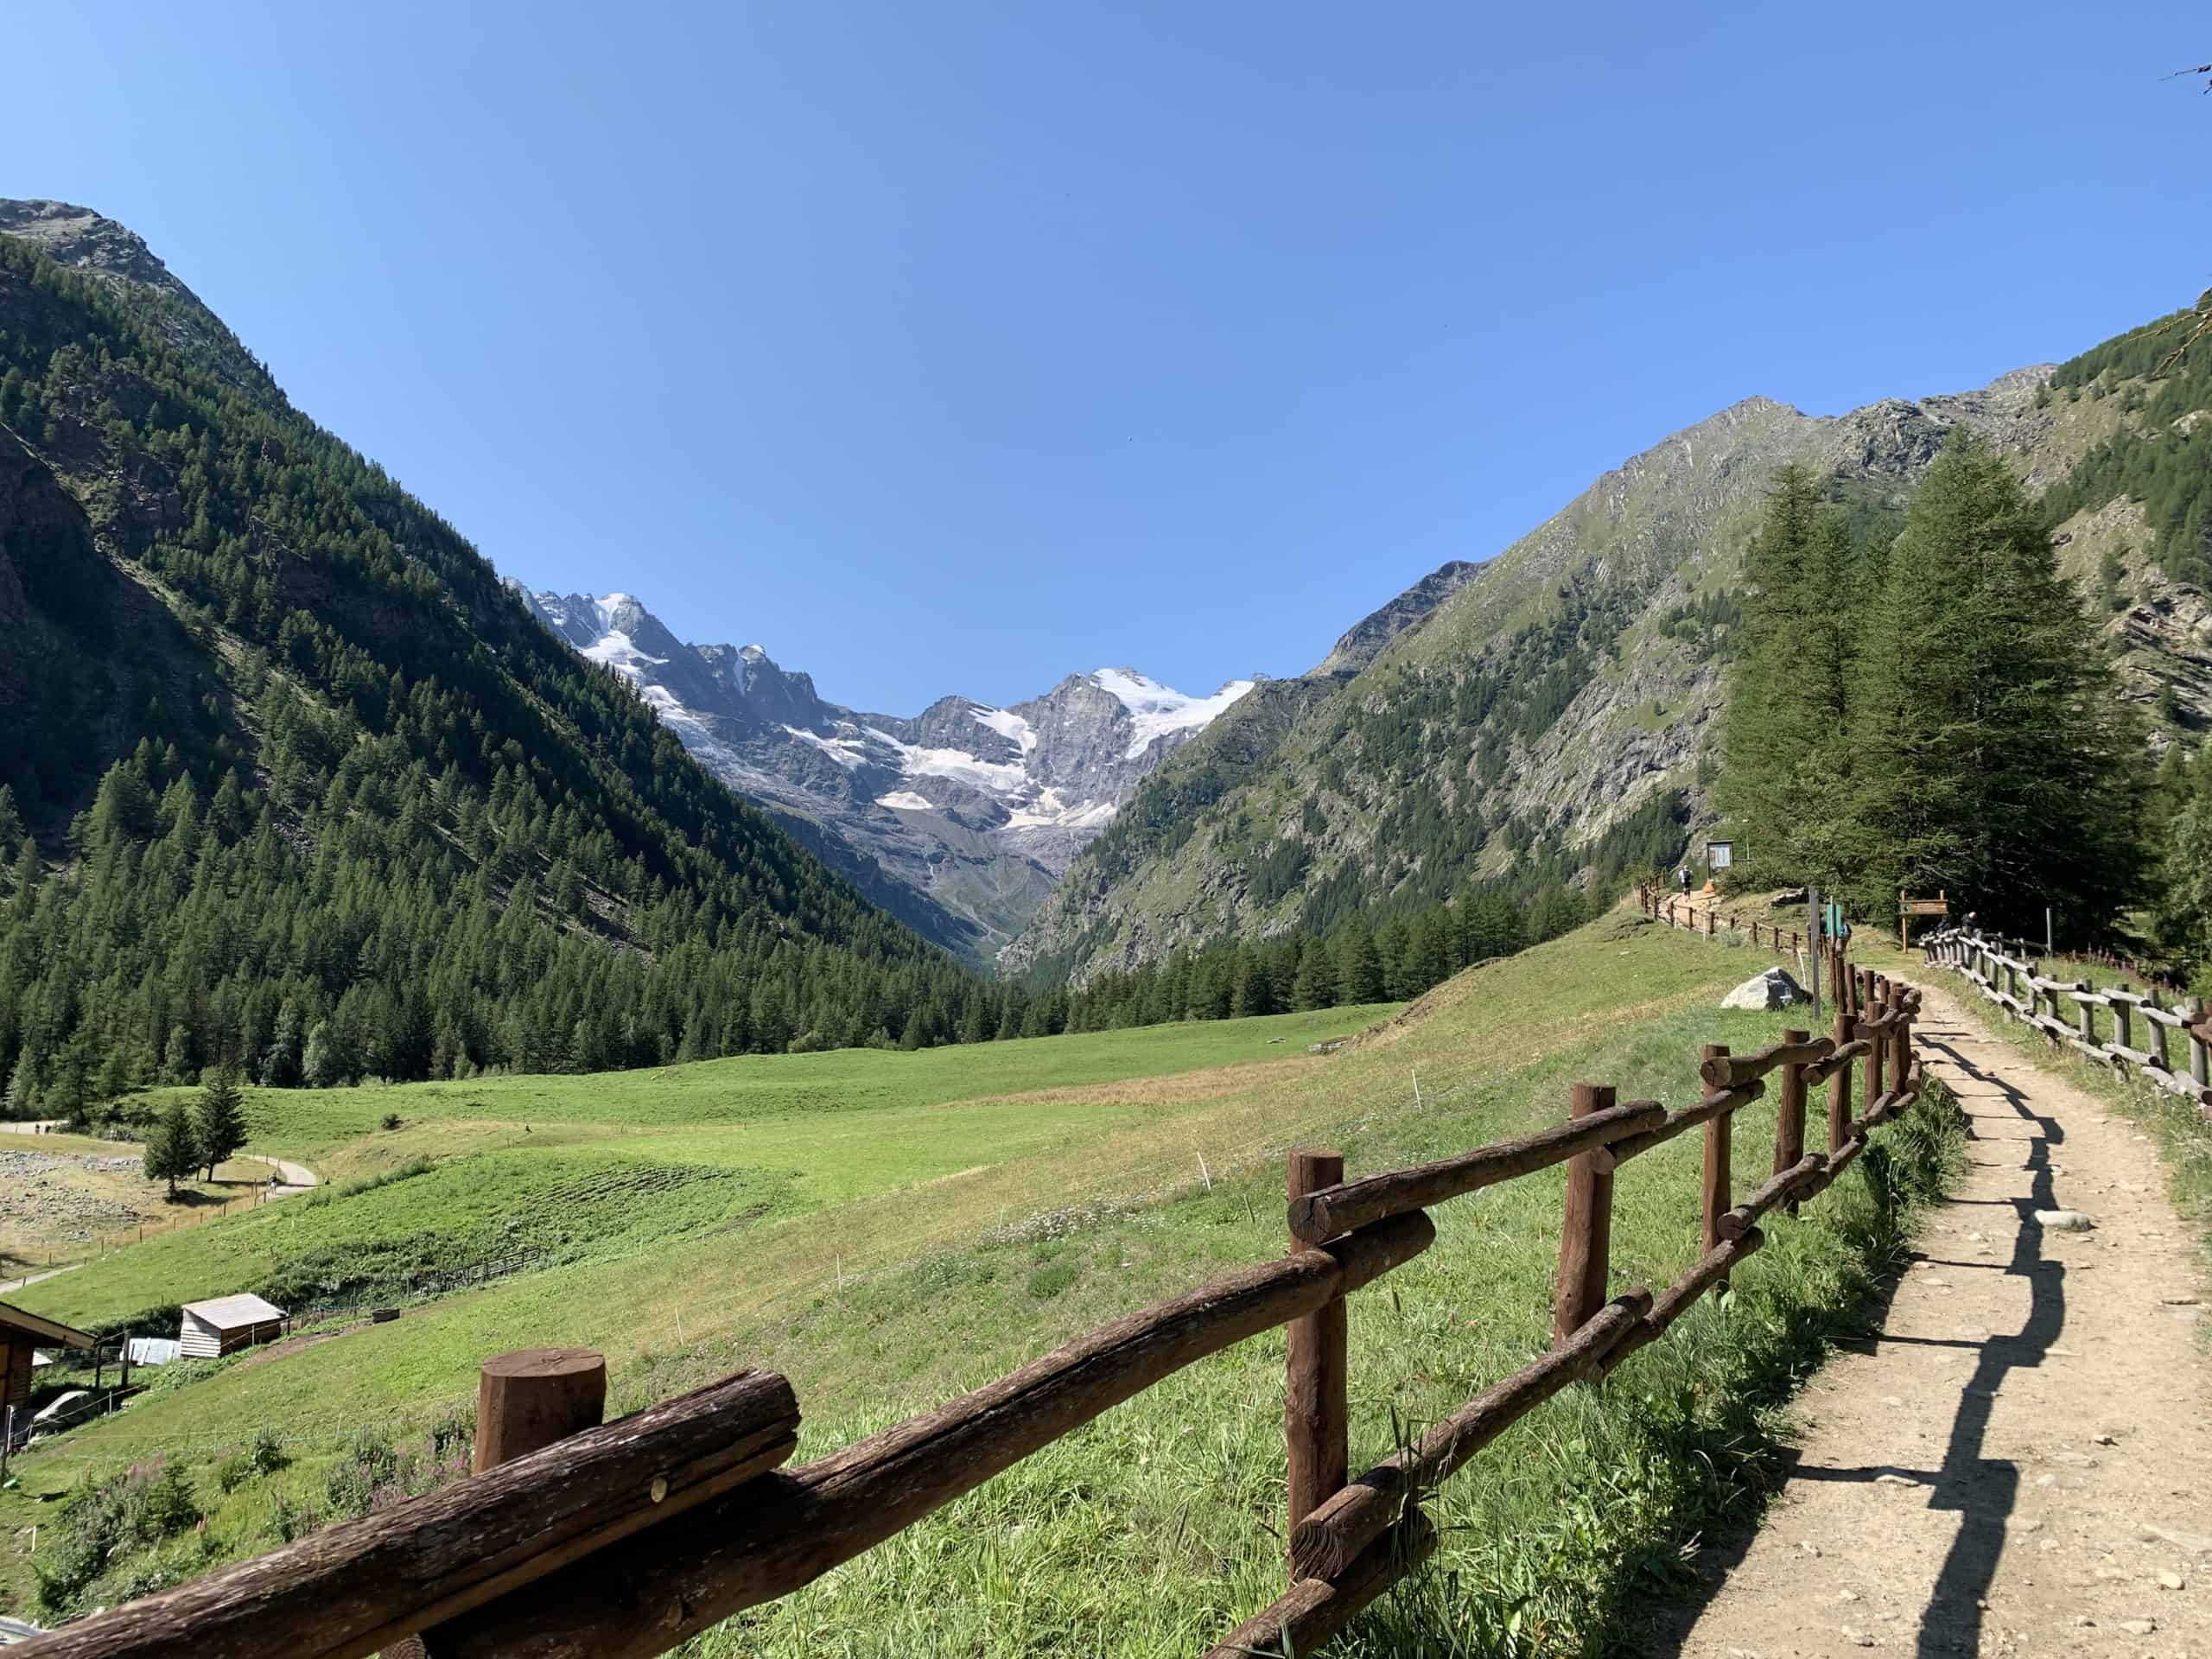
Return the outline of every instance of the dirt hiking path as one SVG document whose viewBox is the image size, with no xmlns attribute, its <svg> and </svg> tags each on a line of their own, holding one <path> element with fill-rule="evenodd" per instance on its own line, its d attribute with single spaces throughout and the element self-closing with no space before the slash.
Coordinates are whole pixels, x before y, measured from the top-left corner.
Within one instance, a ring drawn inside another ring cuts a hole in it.
<svg viewBox="0 0 2212 1659">
<path fill-rule="evenodd" d="M 1938 976 L 1929 974 L 1918 1033 L 1929 1071 L 1950 1085 L 1969 1118 L 1968 1166 L 1955 1195 L 1932 1211 L 1877 1338 L 1847 1347 L 1812 1382 L 1799 1402 L 1802 1425 L 1788 1481 L 1755 1535 L 1705 1553 L 1709 1599 L 1671 1615 L 1644 1652 L 1709 1659 L 1853 1655 L 1872 1647 L 1935 1656 L 2091 1655 L 2212 1659 L 2212 1382 L 2196 1321 L 2205 1313 L 2190 1237 L 2169 1203 L 2152 1146 L 2113 1109 L 1981 1033 Z M 2094 1231 L 2046 1230 L 2033 1216 L 2063 1209 L 2092 1217 Z"/>
</svg>

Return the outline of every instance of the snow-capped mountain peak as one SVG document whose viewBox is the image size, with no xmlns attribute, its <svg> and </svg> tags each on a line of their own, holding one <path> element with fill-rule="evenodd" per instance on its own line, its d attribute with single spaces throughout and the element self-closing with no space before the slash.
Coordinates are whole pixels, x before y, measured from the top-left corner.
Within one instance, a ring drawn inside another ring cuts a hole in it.
<svg viewBox="0 0 2212 1659">
<path fill-rule="evenodd" d="M 1097 669 L 1090 677 L 1129 710 L 1133 729 L 1127 757 L 1135 760 L 1157 738 L 1174 734 L 1188 734 L 1201 729 L 1254 687 L 1254 680 L 1246 679 L 1227 682 L 1209 698 L 1192 697 L 1127 668 L 1108 668 Z"/>
<path fill-rule="evenodd" d="M 807 674 L 781 669 L 760 645 L 683 645 L 632 595 L 533 594 L 507 584 L 548 629 L 627 682 L 700 760 L 734 791 L 781 815 L 815 848 L 930 937 L 984 955 L 1019 931 L 1074 854 L 1100 833 L 1154 766 L 1253 689 L 1252 679 L 1230 681 L 1208 697 L 1192 696 L 1125 666 L 1071 676 L 1041 696 L 1006 708 L 947 696 L 912 718 L 859 712 L 822 700 Z"/>
</svg>

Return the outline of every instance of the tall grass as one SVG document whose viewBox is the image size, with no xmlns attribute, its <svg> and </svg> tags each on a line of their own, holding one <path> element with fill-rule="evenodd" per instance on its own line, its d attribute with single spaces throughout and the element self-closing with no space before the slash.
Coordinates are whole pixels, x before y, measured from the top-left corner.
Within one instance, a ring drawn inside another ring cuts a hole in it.
<svg viewBox="0 0 2212 1659">
<path fill-rule="evenodd" d="M 1444 1540 L 1432 1563 L 1362 1621 L 1338 1649 L 1353 1656 L 1512 1656 L 1604 1652 L 1632 1637 L 1638 1607 L 1683 1582 L 1685 1550 L 1702 1529 L 1753 1513 L 1776 1471 L 1777 1414 L 1832 1338 L 1866 1329 L 1919 1207 L 1936 1192 L 1960 1154 L 1955 1108 L 1934 1097 L 1884 1134 L 1852 1173 L 1795 1218 L 1777 1217 L 1726 1296 L 1705 1302 L 1600 1389 L 1579 1389 L 1524 1419 L 1438 1494 L 1430 1509 Z M 1282 1338 L 1278 1332 L 1185 1371 L 814 1586 L 701 1637 L 686 1650 L 697 1659 L 800 1655 L 1189 1653 L 1216 1639 L 1283 1587 Z M 1353 1463 L 1364 1468 L 1544 1347 L 1563 1185 L 1555 1171 L 1441 1207 L 1437 1245 L 1351 1304 Z M 1615 1286 L 1663 1283 L 1695 1255 L 1697 1136 L 1684 1136 L 1622 1173 L 1614 1222 Z M 1031 1251 L 976 1252 L 961 1274 L 900 1284 L 895 1307 L 867 1300 L 843 1308 L 880 1351 L 940 1320 L 963 1325 L 1017 1295 Z M 1252 1231 L 1245 1214 L 1281 1215 L 1273 1181 L 1257 1178 L 1116 1225 L 1075 1246 L 1084 1274 L 1112 1274 L 1182 1235 Z M 1485 1114 L 1478 1109 L 1354 1139 L 1356 1168 L 1461 1144 Z M 1641 1094 L 1681 1076 L 1685 1020 L 1669 1020 L 1629 1046 L 1619 1084 Z M 1771 1153 L 1755 1110 L 1744 1114 L 1737 1152 L 1746 1184 Z M 809 1432 L 810 1452 L 882 1425 L 890 1414 L 873 1412 Z"/>
</svg>

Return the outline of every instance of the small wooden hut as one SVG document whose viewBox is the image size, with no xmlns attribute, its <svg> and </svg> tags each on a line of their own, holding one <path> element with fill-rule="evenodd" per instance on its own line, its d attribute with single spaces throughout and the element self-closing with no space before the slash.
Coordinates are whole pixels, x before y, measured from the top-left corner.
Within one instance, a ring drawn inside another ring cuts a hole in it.
<svg viewBox="0 0 2212 1659">
<path fill-rule="evenodd" d="M 27 1405 L 31 1391 L 35 1352 L 37 1348 L 71 1348 L 92 1350 L 96 1339 L 90 1334 L 6 1304 L 0 1304 L 0 1408 Z"/>
<path fill-rule="evenodd" d="M 287 1316 L 284 1311 L 251 1294 L 240 1294 L 183 1306 L 179 1339 L 183 1357 L 213 1358 L 276 1338 L 283 1333 Z"/>
</svg>

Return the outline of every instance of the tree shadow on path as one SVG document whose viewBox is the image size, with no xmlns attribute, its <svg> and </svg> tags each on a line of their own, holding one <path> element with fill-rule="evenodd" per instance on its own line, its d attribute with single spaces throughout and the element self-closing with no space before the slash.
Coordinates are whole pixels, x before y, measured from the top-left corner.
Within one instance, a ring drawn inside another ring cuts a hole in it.
<svg viewBox="0 0 2212 1659">
<path fill-rule="evenodd" d="M 1871 1355 L 1884 1343 L 1973 1351 L 1974 1367 L 1961 1388 L 1940 1466 L 1931 1471 L 1888 1465 L 1825 1466 L 1793 1459 L 1787 1480 L 1873 1482 L 1888 1474 L 1929 1486 L 1929 1509 L 1957 1512 L 1961 1521 L 1919 1621 L 1916 1649 L 1922 1659 L 1952 1659 L 1980 1650 L 1984 1608 L 2018 1500 L 2022 1471 L 2012 1459 L 1988 1458 L 1984 1452 L 1997 1392 L 2010 1371 L 2039 1366 L 2065 1323 L 2064 1262 L 2044 1258 L 2037 1211 L 2056 1209 L 2050 1155 L 2066 1137 L 2057 1121 L 2036 1114 L 2024 1091 L 1969 1058 L 1955 1046 L 1961 1027 L 1932 1025 L 1915 1033 L 1923 1049 L 1948 1063 L 1946 1082 L 1966 1114 L 1969 1156 L 2002 1146 L 2024 1149 L 2024 1191 L 2000 1198 L 1947 1198 L 1942 1207 L 2010 1207 L 2016 1217 L 2010 1255 L 2001 1262 L 1946 1262 L 1946 1267 L 2001 1271 L 2024 1279 L 2031 1291 L 2028 1315 L 2018 1332 L 1980 1338 L 1872 1336 L 1838 1345 Z M 1698 1603 L 1698 1611 L 1719 1596 L 1756 1535 L 1749 1532 L 1706 1551 L 1702 1565 L 1714 1573 Z M 1680 1654 L 1698 1624 L 1695 1610 L 1670 1619 L 1642 1649 L 1655 1659 Z M 1808 1575 L 1803 1593 L 1823 1594 L 1822 1580 Z"/>
</svg>

